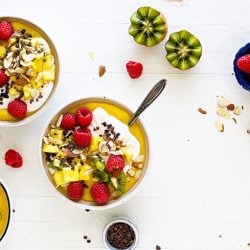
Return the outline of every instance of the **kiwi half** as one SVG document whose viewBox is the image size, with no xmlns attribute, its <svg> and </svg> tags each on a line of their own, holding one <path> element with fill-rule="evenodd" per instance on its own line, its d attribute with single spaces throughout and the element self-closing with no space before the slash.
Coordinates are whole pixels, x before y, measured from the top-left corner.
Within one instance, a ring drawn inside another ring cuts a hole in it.
<svg viewBox="0 0 250 250">
<path fill-rule="evenodd" d="M 151 7 L 141 7 L 134 13 L 132 15 L 130 19 L 131 24 L 128 31 L 130 35 L 134 37 L 135 42 L 141 45 L 144 45 L 148 47 L 151 47 L 161 42 L 165 37 L 167 33 L 167 23 L 165 18 L 163 14 L 157 10 Z"/>
<path fill-rule="evenodd" d="M 187 70 L 195 66 L 199 61 L 202 54 L 202 46 L 200 42 L 194 35 L 189 32 L 185 30 L 180 30 L 182 31 L 176 32 L 171 34 L 168 41 L 166 42 L 165 47 L 165 48 L 167 52 L 166 58 L 170 63 L 172 66 L 181 70 Z"/>
</svg>

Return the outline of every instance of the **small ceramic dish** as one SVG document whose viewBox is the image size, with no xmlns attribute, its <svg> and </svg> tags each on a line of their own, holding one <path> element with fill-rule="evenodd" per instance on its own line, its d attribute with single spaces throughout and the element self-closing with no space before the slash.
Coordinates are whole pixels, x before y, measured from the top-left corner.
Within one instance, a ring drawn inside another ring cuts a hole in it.
<svg viewBox="0 0 250 250">
<path fill-rule="evenodd" d="M 109 250 L 122 250 L 120 249 L 129 250 L 135 250 L 139 240 L 139 235 L 138 230 L 136 227 L 129 219 L 125 218 L 115 218 L 104 227 L 103 234 L 102 239 L 103 237 L 103 243 L 106 249 Z M 115 244 L 120 245 L 116 247 L 115 248 Z"/>
</svg>

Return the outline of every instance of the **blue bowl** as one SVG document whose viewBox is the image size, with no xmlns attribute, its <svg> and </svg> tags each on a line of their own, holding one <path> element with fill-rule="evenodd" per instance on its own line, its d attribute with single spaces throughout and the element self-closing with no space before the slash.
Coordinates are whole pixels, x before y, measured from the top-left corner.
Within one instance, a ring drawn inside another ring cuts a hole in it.
<svg viewBox="0 0 250 250">
<path fill-rule="evenodd" d="M 239 50 L 235 56 L 234 63 L 233 61 L 235 76 L 238 82 L 242 87 L 248 91 L 250 91 L 250 74 L 247 74 L 239 70 L 237 66 L 237 60 L 241 57 L 247 54 L 250 54 L 250 43 L 247 44 Z"/>
</svg>

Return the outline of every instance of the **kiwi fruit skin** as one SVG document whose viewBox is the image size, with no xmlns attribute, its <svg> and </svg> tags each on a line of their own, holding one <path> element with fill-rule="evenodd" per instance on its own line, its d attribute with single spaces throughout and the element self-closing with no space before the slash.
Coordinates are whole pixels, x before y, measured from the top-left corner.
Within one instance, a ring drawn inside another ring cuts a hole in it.
<svg viewBox="0 0 250 250">
<path fill-rule="evenodd" d="M 165 17 L 162 13 L 155 9 L 151 7 L 147 6 L 143 7 L 138 8 L 136 12 L 132 14 L 132 15 L 130 19 L 131 24 L 128 31 L 130 35 L 134 38 L 135 42 L 141 45 L 143 45 L 147 47 L 151 47 L 156 45 L 162 41 L 166 36 L 168 30 L 167 26 L 167 22 Z"/>
<path fill-rule="evenodd" d="M 180 70 L 187 70 L 195 66 L 199 61 L 202 55 L 202 46 L 198 38 L 197 38 L 187 30 L 182 30 L 178 32 L 176 32 L 171 34 L 168 41 L 166 42 L 165 47 L 165 48 L 167 52 L 166 58 L 172 66 Z"/>
</svg>

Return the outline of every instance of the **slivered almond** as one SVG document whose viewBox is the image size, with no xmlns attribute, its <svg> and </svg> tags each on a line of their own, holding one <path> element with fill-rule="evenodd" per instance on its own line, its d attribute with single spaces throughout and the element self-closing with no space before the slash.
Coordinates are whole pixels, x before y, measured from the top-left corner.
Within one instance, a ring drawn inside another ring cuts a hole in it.
<svg viewBox="0 0 250 250">
<path fill-rule="evenodd" d="M 236 115 L 240 115 L 241 113 L 241 109 L 237 106 L 236 106 L 233 111 L 234 114 Z"/>
<path fill-rule="evenodd" d="M 215 124 L 215 128 L 220 132 L 224 132 L 224 126 L 222 122 L 220 121 L 216 121 Z"/>
<path fill-rule="evenodd" d="M 219 116 L 223 116 L 224 117 L 228 115 L 229 113 L 229 111 L 225 108 L 218 107 L 216 111 L 216 112 Z"/>
</svg>

